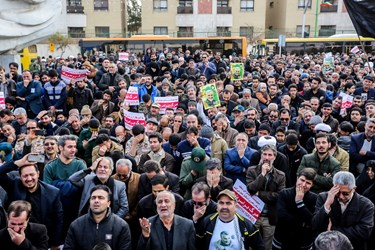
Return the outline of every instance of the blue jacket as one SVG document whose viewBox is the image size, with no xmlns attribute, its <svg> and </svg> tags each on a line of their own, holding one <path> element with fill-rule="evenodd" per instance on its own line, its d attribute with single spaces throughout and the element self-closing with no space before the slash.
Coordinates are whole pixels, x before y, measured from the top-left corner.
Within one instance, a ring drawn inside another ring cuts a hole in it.
<svg viewBox="0 0 375 250">
<path fill-rule="evenodd" d="M 16 86 L 16 95 L 25 98 L 25 101 L 21 101 L 19 105 L 27 110 L 28 106 L 34 114 L 38 114 L 39 112 L 43 110 L 42 99 L 41 100 L 42 90 L 42 84 L 38 81 L 33 80 L 29 83 L 28 87 L 24 87 L 23 82 L 18 82 Z"/>
<path fill-rule="evenodd" d="M 60 190 L 44 182 L 39 180 L 38 184 L 41 190 L 41 197 L 40 212 L 39 210 L 41 220 L 39 223 L 43 224 L 47 227 L 48 233 L 50 240 L 50 244 L 54 246 L 60 245 L 63 243 L 62 238 L 62 230 L 64 221 L 62 204 L 60 200 Z M 11 202 L 17 200 L 26 200 L 27 193 L 27 189 L 22 183 L 19 177 L 13 178 L 10 177 L 6 174 L 19 168 L 12 162 L 10 162 L 0 166 L 0 181 L 1 185 L 6 191 L 8 195 L 8 201 Z"/>
<path fill-rule="evenodd" d="M 228 149 L 227 149 L 224 161 L 224 168 L 226 172 L 226 177 L 231 178 L 234 182 L 238 179 L 242 181 L 244 183 L 246 183 L 246 172 L 248 168 L 250 165 L 250 161 L 252 156 L 255 151 L 255 150 L 248 147 L 246 147 L 244 156 L 241 160 L 240 158 L 236 147 Z"/>
<path fill-rule="evenodd" d="M 144 102 L 142 100 L 142 96 L 146 94 L 148 94 L 145 84 L 140 85 L 140 84 L 137 83 L 132 86 L 137 87 L 138 87 L 138 91 L 139 97 L 140 102 Z M 154 98 L 160 95 L 159 94 L 159 93 L 157 89 L 154 85 L 150 85 L 152 86 L 152 91 L 151 96 L 152 102 L 154 102 Z"/>
<path fill-rule="evenodd" d="M 350 149 L 349 148 L 350 162 L 350 171 L 356 175 L 355 168 L 358 163 L 364 163 L 364 164 L 369 160 L 375 160 L 375 136 L 372 137 L 372 140 L 371 151 L 367 151 L 366 155 L 364 156 L 360 155 L 359 152 L 361 149 L 363 145 L 363 143 L 365 139 L 365 134 L 363 133 L 359 133 L 361 134 L 356 134 L 351 136 Z"/>
<path fill-rule="evenodd" d="M 66 85 L 63 81 L 59 81 L 55 84 L 50 83 L 52 82 L 47 82 L 44 86 L 44 94 L 43 99 L 47 109 L 49 109 L 49 107 L 53 106 L 57 109 L 65 109 L 65 105 L 67 98 Z"/>
</svg>

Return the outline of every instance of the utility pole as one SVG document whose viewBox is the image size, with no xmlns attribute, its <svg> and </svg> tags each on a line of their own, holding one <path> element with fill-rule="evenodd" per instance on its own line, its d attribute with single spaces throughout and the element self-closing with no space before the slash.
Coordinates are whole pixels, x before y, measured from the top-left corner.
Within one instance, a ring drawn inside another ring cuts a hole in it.
<svg viewBox="0 0 375 250">
<path fill-rule="evenodd" d="M 305 36 L 305 29 L 306 15 L 307 9 L 309 5 L 309 2 L 311 7 L 311 5 L 310 1 L 313 1 L 311 0 L 305 0 L 304 3 L 305 3 L 303 16 L 302 25 L 302 36 L 300 37 L 304 38 Z"/>
</svg>

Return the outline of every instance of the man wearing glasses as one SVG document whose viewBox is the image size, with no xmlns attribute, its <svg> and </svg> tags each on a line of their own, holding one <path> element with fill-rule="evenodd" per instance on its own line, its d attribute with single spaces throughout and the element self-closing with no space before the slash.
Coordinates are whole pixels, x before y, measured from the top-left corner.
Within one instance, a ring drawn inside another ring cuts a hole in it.
<svg viewBox="0 0 375 250">
<path fill-rule="evenodd" d="M 209 61 L 208 54 L 205 52 L 203 52 L 201 56 L 202 62 L 201 61 L 198 65 L 198 69 L 199 69 L 201 73 L 205 75 L 207 79 L 211 79 L 210 78 L 211 75 L 216 73 L 216 67 L 214 63 L 210 62 Z"/>
<path fill-rule="evenodd" d="M 352 249 L 366 249 L 367 241 L 370 237 L 372 229 L 374 225 L 374 206 L 371 201 L 355 192 L 355 178 L 352 173 L 345 171 L 340 171 L 333 176 L 333 182 L 334 186 L 327 192 L 319 194 L 316 204 L 316 208 L 312 220 L 312 225 L 313 229 L 318 234 L 322 232 L 334 230 L 342 233 L 348 237 L 354 248 Z"/>
<path fill-rule="evenodd" d="M 288 130 L 292 130 L 299 131 L 299 124 L 291 120 L 291 111 L 288 109 L 284 108 L 280 110 L 280 114 L 279 121 L 274 122 L 272 126 L 272 133 L 270 134 L 274 135 L 276 130 L 279 126 L 281 126 L 285 127 L 286 131 Z"/>
</svg>

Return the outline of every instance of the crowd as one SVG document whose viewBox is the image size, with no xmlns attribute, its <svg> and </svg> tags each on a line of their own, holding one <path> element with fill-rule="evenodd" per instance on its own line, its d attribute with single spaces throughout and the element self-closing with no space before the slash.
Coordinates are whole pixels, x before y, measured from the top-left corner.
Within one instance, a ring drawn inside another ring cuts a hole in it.
<svg viewBox="0 0 375 250">
<path fill-rule="evenodd" d="M 355 54 L 335 54 L 333 68 L 324 67 L 325 54 L 297 56 L 289 55 L 262 57 L 226 57 L 215 51 L 161 50 L 150 48 L 141 56 L 129 51 L 129 61 L 119 61 L 115 52 L 97 53 L 90 58 L 80 54 L 66 58 L 43 58 L 33 61 L 29 69 L 19 74 L 19 64 L 9 63 L 9 73 L 0 65 L 0 91 L 4 94 L 5 104 L 0 111 L 0 209 L 0 248 L 9 249 L 110 249 L 286 249 L 374 249 L 375 157 L 375 88 L 373 68 L 374 54 L 368 58 Z M 259 198 L 265 204 L 255 223 L 237 213 L 239 198 L 232 189 L 236 181 L 242 181 L 251 195 Z M 215 84 L 219 100 L 205 110 L 200 88 L 208 84 Z M 86 78 L 64 82 L 61 77 L 63 66 L 87 71 Z M 136 124 L 129 128 L 124 119 L 124 110 L 144 114 L 146 125 Z M 179 96 L 178 108 L 167 107 L 163 112 L 154 97 Z M 140 104 L 135 106 L 125 102 L 129 86 L 137 87 Z M 244 63 L 243 79 L 233 80 L 230 63 Z"/>
</svg>

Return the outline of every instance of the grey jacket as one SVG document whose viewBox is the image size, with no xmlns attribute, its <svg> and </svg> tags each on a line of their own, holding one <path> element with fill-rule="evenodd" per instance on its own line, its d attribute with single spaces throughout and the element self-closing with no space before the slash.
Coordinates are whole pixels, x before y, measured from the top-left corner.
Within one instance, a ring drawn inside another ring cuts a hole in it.
<svg viewBox="0 0 375 250">
<path fill-rule="evenodd" d="M 82 170 L 77 172 L 70 176 L 69 181 L 76 186 L 81 188 L 83 187 L 81 199 L 79 209 L 79 216 L 84 214 L 88 211 L 83 211 L 90 198 L 90 190 L 95 186 L 94 179 L 96 175 L 93 173 L 87 175 L 87 170 Z M 113 212 L 117 215 L 122 218 L 129 212 L 129 208 L 128 203 L 126 192 L 126 187 L 124 183 L 118 180 L 114 180 L 114 184 L 112 198 L 112 204 Z"/>
</svg>

